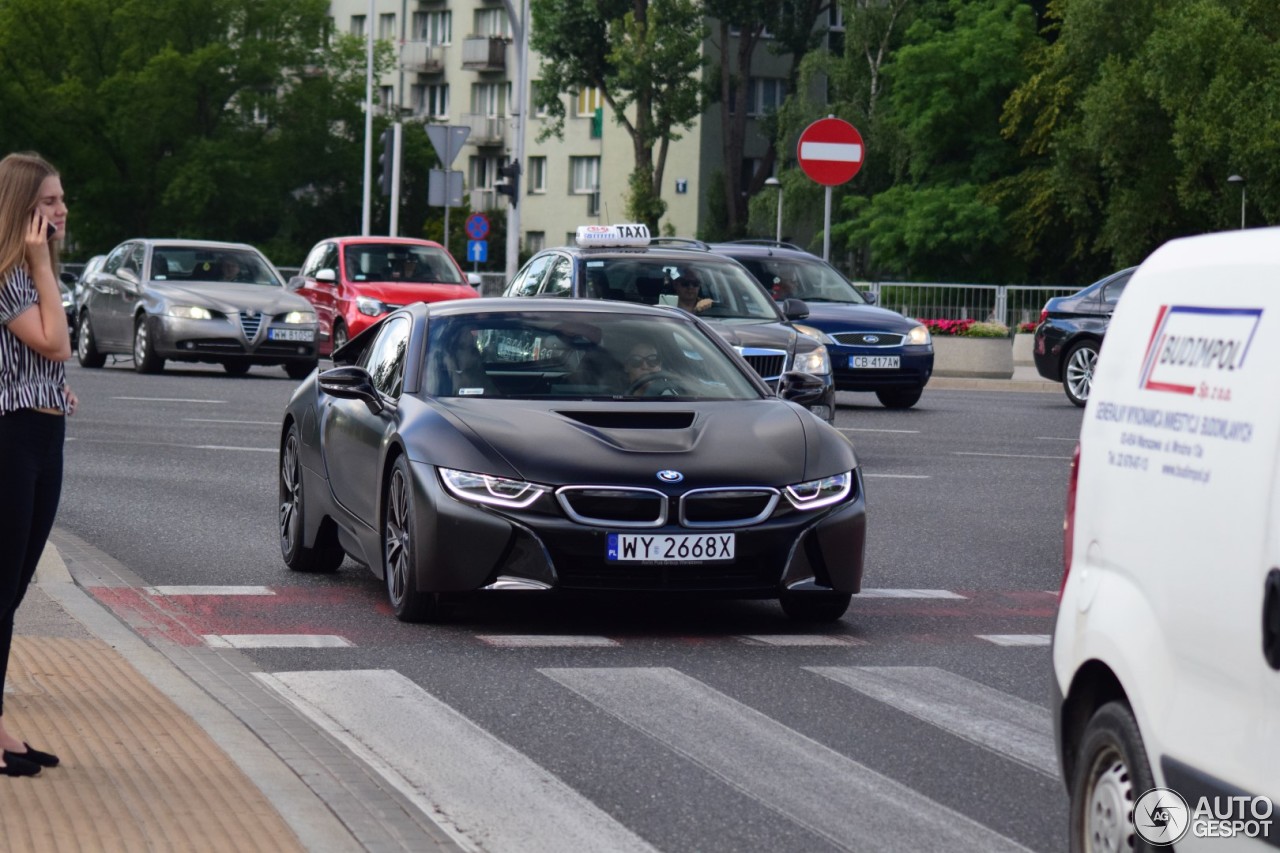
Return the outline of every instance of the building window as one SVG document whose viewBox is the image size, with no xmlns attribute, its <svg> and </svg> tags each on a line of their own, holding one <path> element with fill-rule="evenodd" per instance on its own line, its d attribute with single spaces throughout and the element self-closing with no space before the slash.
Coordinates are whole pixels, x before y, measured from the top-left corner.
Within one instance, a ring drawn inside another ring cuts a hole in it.
<svg viewBox="0 0 1280 853">
<path fill-rule="evenodd" d="M 414 12 L 413 17 L 413 30 L 412 39 L 416 41 L 422 41 L 434 46 L 441 46 L 451 44 L 451 11 L 436 11 L 434 12 Z"/>
<path fill-rule="evenodd" d="M 425 87 L 424 113 L 432 118 L 447 119 L 449 114 L 449 85 L 444 83 L 439 85 L 429 85 Z"/>
<path fill-rule="evenodd" d="M 591 88 L 579 92 L 577 102 L 577 116 L 590 118 L 595 116 L 597 108 L 602 107 L 604 102 L 601 90 L 598 88 Z"/>
<path fill-rule="evenodd" d="M 510 19 L 504 7 L 476 10 L 474 18 L 475 28 L 474 33 L 479 36 L 512 38 Z"/>
<path fill-rule="evenodd" d="M 596 156 L 588 157 L 570 157 L 570 169 L 571 179 L 570 192 L 574 194 L 595 194 L 599 188 L 600 166 L 600 157 Z"/>
<path fill-rule="evenodd" d="M 350 32 L 356 36 L 365 36 L 366 15 L 351 15 Z"/>
<path fill-rule="evenodd" d="M 547 158 L 542 156 L 528 158 L 527 192 L 532 193 L 546 193 L 546 172 Z"/>
<path fill-rule="evenodd" d="M 469 184 L 474 189 L 492 191 L 499 175 L 498 170 L 505 158 L 472 156 L 469 160 Z"/>
<path fill-rule="evenodd" d="M 533 254 L 541 251 L 546 248 L 546 236 L 544 231 L 528 231 L 526 233 L 525 244 L 526 252 Z"/>
<path fill-rule="evenodd" d="M 472 85 L 471 94 L 471 114 L 491 117 L 500 117 L 505 115 L 506 96 L 510 88 L 510 83 L 478 83 Z"/>
<path fill-rule="evenodd" d="M 390 113 L 396 106 L 394 86 L 380 86 L 378 92 L 379 102 L 384 113 Z"/>
<path fill-rule="evenodd" d="M 382 40 L 394 41 L 398 39 L 398 33 L 396 27 L 396 15 L 393 13 L 379 15 L 378 24 L 378 38 Z"/>
<path fill-rule="evenodd" d="M 786 81 L 779 78 L 753 78 L 748 80 L 747 115 L 751 117 L 758 117 L 775 113 L 786 98 Z M 728 107 L 732 115 L 736 101 L 736 83 L 731 82 Z"/>
<path fill-rule="evenodd" d="M 532 115 L 537 118 L 546 118 L 548 115 L 546 104 L 536 103 L 541 81 L 537 80 L 532 80 L 530 87 L 530 98 L 536 102 L 531 105 L 532 111 Z"/>
</svg>

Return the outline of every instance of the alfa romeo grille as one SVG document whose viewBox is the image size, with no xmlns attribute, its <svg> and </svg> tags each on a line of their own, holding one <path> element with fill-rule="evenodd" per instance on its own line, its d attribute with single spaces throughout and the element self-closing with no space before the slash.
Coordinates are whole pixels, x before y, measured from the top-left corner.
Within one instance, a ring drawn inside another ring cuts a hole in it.
<svg viewBox="0 0 1280 853">
<path fill-rule="evenodd" d="M 831 335 L 839 344 L 863 346 L 894 347 L 901 346 L 904 341 L 904 335 L 896 333 L 870 332 L 840 332 Z"/>
<path fill-rule="evenodd" d="M 263 315 L 257 312 L 246 312 L 242 311 L 239 314 L 242 329 L 247 340 L 251 341 L 255 340 L 262 323 Z"/>
</svg>

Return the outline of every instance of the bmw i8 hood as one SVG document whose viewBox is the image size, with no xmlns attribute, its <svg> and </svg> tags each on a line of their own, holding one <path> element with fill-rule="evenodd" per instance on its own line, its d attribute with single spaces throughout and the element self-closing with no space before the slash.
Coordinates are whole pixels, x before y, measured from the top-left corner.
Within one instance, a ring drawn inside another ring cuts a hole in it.
<svg viewBox="0 0 1280 853">
<path fill-rule="evenodd" d="M 233 314 L 243 311 L 253 311 L 271 314 L 295 310 L 311 310 L 310 304 L 302 297 L 274 286 L 224 282 L 184 283 L 152 283 L 149 289 L 155 296 L 172 304 L 193 305 L 217 310 L 227 314 Z"/>
<path fill-rule="evenodd" d="M 568 401 L 551 403 L 457 398 L 437 401 L 440 410 L 459 430 L 459 437 L 471 447 L 418 448 L 427 462 L 448 467 L 490 466 L 501 458 L 511 469 L 482 471 L 547 484 L 585 483 L 634 484 L 658 487 L 657 472 L 672 469 L 683 474 L 683 487 L 762 484 L 781 486 L 850 469 L 856 465 L 851 445 L 841 435 L 800 409 L 776 400 L 679 404 L 597 404 Z M 471 456 L 472 462 L 446 457 Z"/>
</svg>

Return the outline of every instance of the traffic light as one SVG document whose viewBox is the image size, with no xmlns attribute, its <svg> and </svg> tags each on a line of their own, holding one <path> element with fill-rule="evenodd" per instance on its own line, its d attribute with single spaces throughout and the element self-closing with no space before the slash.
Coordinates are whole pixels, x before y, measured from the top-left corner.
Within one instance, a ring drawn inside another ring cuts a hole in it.
<svg viewBox="0 0 1280 853">
<path fill-rule="evenodd" d="M 378 159 L 378 184 L 381 194 L 385 196 L 390 196 L 393 182 L 394 154 L 394 134 L 391 127 L 381 133 L 380 140 L 383 150 Z"/>
<path fill-rule="evenodd" d="M 506 183 L 496 184 L 497 193 L 509 196 L 511 206 L 517 206 L 519 194 L 519 179 L 522 172 L 519 161 L 514 160 L 499 168 L 499 174 L 506 179 Z"/>
</svg>

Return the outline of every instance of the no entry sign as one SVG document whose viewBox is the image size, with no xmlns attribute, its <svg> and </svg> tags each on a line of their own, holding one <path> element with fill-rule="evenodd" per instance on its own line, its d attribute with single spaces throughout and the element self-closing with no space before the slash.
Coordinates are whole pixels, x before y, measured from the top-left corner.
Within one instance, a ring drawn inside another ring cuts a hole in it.
<svg viewBox="0 0 1280 853">
<path fill-rule="evenodd" d="M 800 136 L 797 151 L 798 162 L 806 175 L 816 182 L 829 187 L 845 183 L 859 171 L 864 159 L 864 144 L 859 132 L 849 123 L 839 118 L 824 118 L 810 124 Z"/>
</svg>

